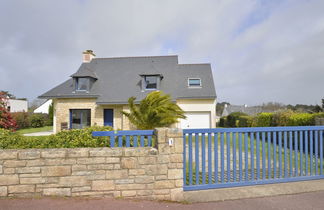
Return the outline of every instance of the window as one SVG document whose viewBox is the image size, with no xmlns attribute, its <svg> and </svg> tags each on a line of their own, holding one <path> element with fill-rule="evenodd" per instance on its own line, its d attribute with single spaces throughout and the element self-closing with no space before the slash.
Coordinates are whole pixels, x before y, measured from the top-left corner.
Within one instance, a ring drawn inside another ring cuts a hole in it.
<svg viewBox="0 0 324 210">
<path fill-rule="evenodd" d="M 89 90 L 89 78 L 77 78 L 76 81 L 76 90 L 85 91 Z"/>
<path fill-rule="evenodd" d="M 156 76 L 146 76 L 144 77 L 145 81 L 145 89 L 157 89 L 157 87 L 158 77 Z"/>
<path fill-rule="evenodd" d="M 89 127 L 91 124 L 91 110 L 89 109 L 71 109 L 70 112 L 70 128 L 73 129 L 81 129 L 85 127 Z"/>
<path fill-rule="evenodd" d="M 188 86 L 191 87 L 201 87 L 201 79 L 199 78 L 189 78 L 188 81 Z"/>
</svg>

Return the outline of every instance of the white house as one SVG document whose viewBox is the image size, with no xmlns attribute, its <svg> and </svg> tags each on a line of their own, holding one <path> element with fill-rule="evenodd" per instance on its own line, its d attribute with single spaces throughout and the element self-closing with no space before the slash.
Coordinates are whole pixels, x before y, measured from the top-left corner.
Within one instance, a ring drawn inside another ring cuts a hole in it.
<svg viewBox="0 0 324 210">
<path fill-rule="evenodd" d="M 10 112 L 27 112 L 28 110 L 28 102 L 27 100 L 17 99 L 8 99 L 8 103 L 7 107 Z"/>
<path fill-rule="evenodd" d="M 46 101 L 33 111 L 35 112 L 33 113 L 39 113 L 48 114 L 49 112 L 49 107 L 52 103 L 52 100 L 51 99 Z"/>
</svg>

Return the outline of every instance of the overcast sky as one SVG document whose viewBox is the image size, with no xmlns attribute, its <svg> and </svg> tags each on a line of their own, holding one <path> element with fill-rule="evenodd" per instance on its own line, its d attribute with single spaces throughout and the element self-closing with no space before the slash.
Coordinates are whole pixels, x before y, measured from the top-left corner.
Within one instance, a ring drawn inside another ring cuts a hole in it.
<svg viewBox="0 0 324 210">
<path fill-rule="evenodd" d="M 324 0 L 212 0 L 208 1 L 198 0 L 194 1 L 184 0 L 135 0 L 131 1 L 65 0 L 46 1 L 0 0 L 0 90 L 8 90 L 18 97 L 26 97 L 31 100 L 64 81 L 77 70 L 81 63 L 81 52 L 90 48 L 100 57 L 104 57 L 178 54 L 180 63 L 211 63 L 219 102 L 227 101 L 233 104 L 244 104 L 253 105 L 271 101 L 294 104 L 298 103 L 309 104 L 319 104 L 324 95 Z"/>
</svg>

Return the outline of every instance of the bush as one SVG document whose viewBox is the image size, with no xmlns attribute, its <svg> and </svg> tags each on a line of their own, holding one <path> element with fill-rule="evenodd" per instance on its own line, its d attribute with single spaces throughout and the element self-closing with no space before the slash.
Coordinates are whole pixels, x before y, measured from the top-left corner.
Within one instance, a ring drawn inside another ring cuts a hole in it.
<svg viewBox="0 0 324 210">
<path fill-rule="evenodd" d="M 109 131 L 113 129 L 110 127 L 103 127 L 95 126 L 87 128 L 78 130 L 68 130 L 62 131 L 54 135 L 48 136 L 41 136 L 29 137 L 20 135 L 20 134 L 3 129 L 0 129 L 0 149 L 16 149 L 39 148 L 71 148 L 94 147 L 100 147 L 109 146 L 107 137 L 92 137 L 92 131 Z"/>
<path fill-rule="evenodd" d="M 60 132 L 55 135 L 50 136 L 49 145 L 49 146 L 53 145 L 57 148 L 66 148 L 87 147 L 99 147 L 108 146 L 108 138 L 106 137 L 95 137 L 97 138 L 92 137 L 92 132 L 95 131 L 109 131 L 114 130 L 110 127 L 104 127 L 94 126 L 89 128 L 81 129 L 65 130 Z"/>
<path fill-rule="evenodd" d="M 219 123 L 219 127 L 227 127 L 227 121 L 226 117 L 221 117 Z"/>
<path fill-rule="evenodd" d="M 253 126 L 258 127 L 268 127 L 272 126 L 273 116 L 273 114 L 271 113 L 259 113 L 254 119 Z"/>
<path fill-rule="evenodd" d="M 252 116 L 239 116 L 238 121 L 238 127 L 251 127 L 254 119 Z"/>
<path fill-rule="evenodd" d="M 30 126 L 29 114 L 26 112 L 14 112 L 16 113 L 12 113 L 12 117 L 16 122 L 19 130 L 20 129 L 31 127 Z"/>
<path fill-rule="evenodd" d="M 313 116 L 313 114 L 305 113 L 295 113 L 291 115 L 288 121 L 288 125 L 291 126 L 307 126 L 314 125 Z"/>
<path fill-rule="evenodd" d="M 231 114 L 227 116 L 227 126 L 224 127 L 238 127 L 238 121 L 240 116 L 247 116 L 247 114 L 240 112 L 235 112 L 231 113 Z"/>
<path fill-rule="evenodd" d="M 0 148 L 3 149 L 13 149 L 20 148 L 19 145 L 19 144 L 21 141 L 22 136 L 14 132 L 9 131 L 11 130 L 5 130 L 7 129 L 0 128 Z"/>
<path fill-rule="evenodd" d="M 287 111 L 281 111 L 273 114 L 273 117 L 272 126 L 288 126 L 290 117 L 294 114 L 294 112 L 290 110 L 285 110 Z"/>
<path fill-rule="evenodd" d="M 324 112 L 320 112 L 322 113 L 316 113 L 312 115 L 312 120 L 311 118 L 312 124 L 312 125 L 316 125 L 316 121 L 317 119 L 324 118 Z"/>
<path fill-rule="evenodd" d="M 40 127 L 44 127 L 45 125 L 45 123 L 47 119 L 46 114 L 34 113 L 36 114 L 31 114 L 30 117 L 30 123 L 31 127 L 35 128 Z"/>
</svg>

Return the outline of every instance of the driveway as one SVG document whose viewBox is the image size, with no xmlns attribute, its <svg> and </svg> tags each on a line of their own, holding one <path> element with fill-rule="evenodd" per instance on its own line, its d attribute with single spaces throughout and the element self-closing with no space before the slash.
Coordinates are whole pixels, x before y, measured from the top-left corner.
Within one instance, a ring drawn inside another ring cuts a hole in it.
<svg viewBox="0 0 324 210">
<path fill-rule="evenodd" d="M 53 131 L 44 131 L 40 132 L 36 132 L 34 133 L 22 134 L 25 136 L 48 136 L 53 134 Z"/>
<path fill-rule="evenodd" d="M 126 210 L 149 209 L 160 210 L 164 209 L 177 210 L 181 210 L 185 209 L 194 210 L 198 209 L 209 210 L 215 209 L 219 210 L 224 209 L 229 210 L 246 209 L 250 210 L 285 209 L 298 210 L 319 209 L 323 209 L 324 203 L 324 191 L 320 191 L 316 192 L 306 193 L 301 194 L 270 197 L 238 200 L 218 202 L 202 203 L 190 204 L 166 202 L 141 201 L 105 198 L 98 199 L 72 198 L 46 198 L 24 199 L 0 199 L 0 210 L 16 210 L 20 209 L 29 210 L 44 210 L 42 209 L 51 210 L 96 210 L 111 209 Z"/>
</svg>

